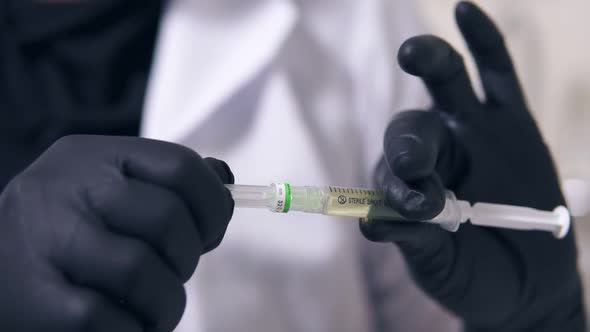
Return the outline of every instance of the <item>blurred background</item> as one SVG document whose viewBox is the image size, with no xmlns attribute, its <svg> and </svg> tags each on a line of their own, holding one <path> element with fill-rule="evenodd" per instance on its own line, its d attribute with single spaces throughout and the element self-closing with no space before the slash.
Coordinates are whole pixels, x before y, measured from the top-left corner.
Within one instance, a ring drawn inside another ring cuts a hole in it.
<svg viewBox="0 0 590 332">
<path fill-rule="evenodd" d="M 588 41 L 590 4 L 589 0 L 565 0 L 561 1 L 535 0 L 474 0 L 494 18 L 504 33 L 528 98 L 530 109 L 534 114 L 555 157 L 571 209 L 581 214 L 590 209 L 590 149 L 590 121 L 590 45 Z M 444 37 L 465 54 L 466 50 L 451 16 L 456 0 L 417 0 L 420 14 L 428 32 Z M 580 253 L 580 267 L 584 279 L 587 309 L 590 315 L 590 215 L 576 220 L 576 228 Z M 473 62 L 466 56 L 472 77 L 476 77 Z"/>
</svg>

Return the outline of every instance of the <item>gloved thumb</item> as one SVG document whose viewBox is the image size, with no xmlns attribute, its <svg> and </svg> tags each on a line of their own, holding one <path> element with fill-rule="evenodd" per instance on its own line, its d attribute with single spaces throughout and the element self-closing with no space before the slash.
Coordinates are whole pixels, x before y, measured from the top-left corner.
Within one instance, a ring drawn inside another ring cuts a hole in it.
<svg viewBox="0 0 590 332">
<path fill-rule="evenodd" d="M 234 184 L 235 180 L 234 176 L 230 168 L 227 163 L 221 160 L 209 157 L 203 159 L 206 165 L 215 172 L 221 181 L 225 184 Z"/>
</svg>

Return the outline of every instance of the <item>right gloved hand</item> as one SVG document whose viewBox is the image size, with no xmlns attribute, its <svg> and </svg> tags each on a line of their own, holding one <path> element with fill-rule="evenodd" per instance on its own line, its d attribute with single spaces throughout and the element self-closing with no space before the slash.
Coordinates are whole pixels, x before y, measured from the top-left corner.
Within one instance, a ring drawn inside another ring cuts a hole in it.
<svg viewBox="0 0 590 332">
<path fill-rule="evenodd" d="M 471 2 L 460 1 L 456 8 L 457 23 L 477 64 L 486 100 L 480 101 L 474 92 L 461 55 L 442 39 L 434 36 L 417 36 L 406 41 L 400 48 L 398 59 L 404 71 L 422 78 L 434 101 L 432 109 L 423 111 L 411 110 L 399 113 L 390 124 L 385 135 L 384 158 L 377 174 L 377 181 L 381 186 L 389 203 L 403 216 L 414 221 L 430 219 L 444 208 L 445 188 L 452 189 L 461 200 L 515 205 L 550 210 L 565 203 L 551 156 L 530 113 L 502 35 L 490 18 Z M 400 223 L 375 221 L 361 224 L 366 237 L 374 241 L 395 243 L 400 249 L 415 281 L 430 296 L 462 318 L 468 331 L 584 331 L 586 324 L 573 230 L 560 241 L 547 232 L 489 228 L 463 224 L 457 233 L 446 232 L 436 225 L 418 222 Z"/>
<path fill-rule="evenodd" d="M 171 332 L 179 322 L 185 307 L 186 297 L 183 285 L 195 271 L 200 255 L 213 249 L 220 243 L 233 212 L 233 200 L 222 183 L 233 183 L 233 176 L 226 163 L 213 159 L 203 159 L 191 150 L 174 144 L 137 138 L 92 136 L 69 136 L 58 141 L 27 169 L 10 182 L 0 196 L 0 331 L 86 332 L 139 331 Z"/>
</svg>

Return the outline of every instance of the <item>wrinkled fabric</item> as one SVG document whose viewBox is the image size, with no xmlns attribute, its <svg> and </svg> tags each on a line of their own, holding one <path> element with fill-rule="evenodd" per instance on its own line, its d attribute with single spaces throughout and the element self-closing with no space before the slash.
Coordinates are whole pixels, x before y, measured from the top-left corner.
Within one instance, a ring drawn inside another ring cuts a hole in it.
<svg viewBox="0 0 590 332">
<path fill-rule="evenodd" d="M 204 154 L 225 159 L 235 173 L 237 183 L 262 185 L 281 180 L 300 185 L 334 184 L 367 187 L 375 163 L 381 155 L 384 128 L 396 110 L 425 105 L 427 100 L 418 82 L 400 73 L 395 62 L 395 55 L 401 42 L 418 31 L 410 3 L 403 1 L 244 1 L 231 0 L 209 1 L 181 0 L 170 3 L 163 21 L 146 103 L 142 135 L 182 143 Z M 361 239 L 355 220 L 300 214 L 277 215 L 264 211 L 237 209 L 221 247 L 203 258 L 198 270 L 188 285 L 188 308 L 177 332 L 209 331 L 453 331 L 458 329 L 458 323 L 422 294 L 410 280 L 395 246 L 371 244 Z"/>
<path fill-rule="evenodd" d="M 0 189 L 58 138 L 68 134 L 138 135 L 144 96 L 162 7 L 160 1 L 98 1 L 79 3 L 51 4 L 17 0 L 7 0 L 0 4 L 0 118 L 0 155 L 5 156 L 0 163 Z"/>
</svg>

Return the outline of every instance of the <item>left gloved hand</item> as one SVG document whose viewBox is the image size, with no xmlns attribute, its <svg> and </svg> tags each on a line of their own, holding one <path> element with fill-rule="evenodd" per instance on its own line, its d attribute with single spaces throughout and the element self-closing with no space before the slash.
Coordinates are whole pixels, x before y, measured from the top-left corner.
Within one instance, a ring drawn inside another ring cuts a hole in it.
<svg viewBox="0 0 590 332">
<path fill-rule="evenodd" d="M 397 56 L 404 71 L 422 78 L 434 100 L 433 109 L 426 111 L 408 111 L 399 114 L 388 127 L 385 139 L 385 155 L 377 173 L 377 181 L 382 187 L 390 204 L 409 220 L 422 220 L 432 218 L 444 208 L 444 187 L 454 191 L 462 200 L 519 205 L 548 210 L 565 204 L 550 155 L 528 110 L 509 56 L 501 36 L 489 18 L 471 3 L 461 2 L 457 7 L 457 23 L 477 63 L 486 98 L 482 103 L 474 93 L 460 55 L 444 41 L 434 36 L 419 36 L 406 41 Z M 399 246 L 415 280 L 428 294 L 462 318 L 468 331 L 584 331 L 585 323 L 580 282 L 576 266 L 576 249 L 572 232 L 562 240 L 555 239 L 550 233 L 486 228 L 464 224 L 457 233 L 449 233 L 432 224 L 371 221 L 360 225 L 363 234 L 372 241 L 392 242 Z"/>
</svg>

